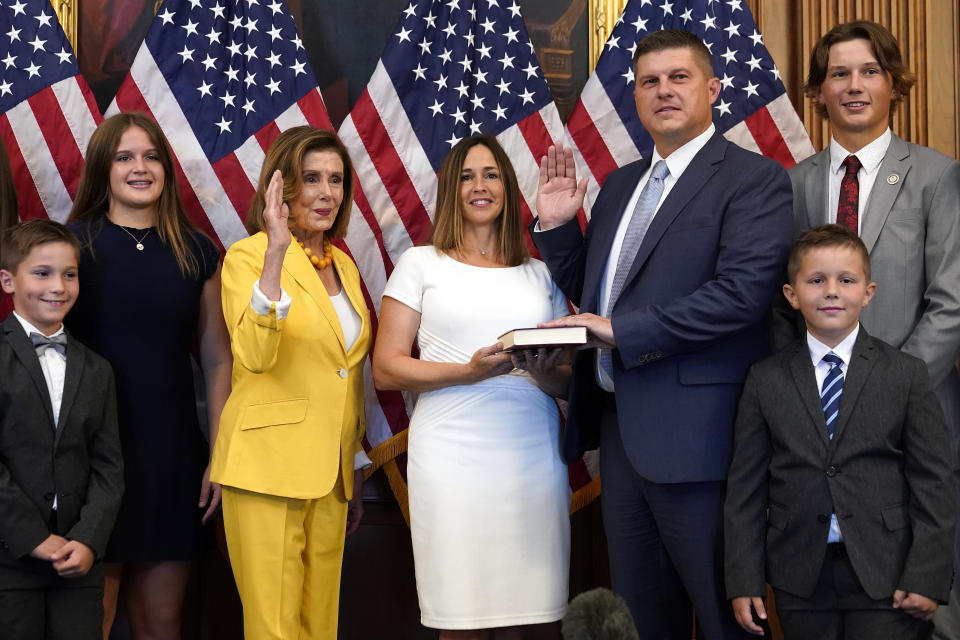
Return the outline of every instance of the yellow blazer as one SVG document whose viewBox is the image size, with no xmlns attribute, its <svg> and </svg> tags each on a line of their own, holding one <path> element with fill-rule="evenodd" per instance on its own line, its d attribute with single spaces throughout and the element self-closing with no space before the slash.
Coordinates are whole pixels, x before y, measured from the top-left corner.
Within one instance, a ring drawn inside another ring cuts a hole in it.
<svg viewBox="0 0 960 640">
<path fill-rule="evenodd" d="M 360 336 L 347 352 L 340 322 L 327 292 L 303 250 L 293 241 L 285 254 L 280 286 L 293 299 L 286 319 L 278 319 L 274 303 L 269 314 L 261 317 L 250 305 L 254 282 L 260 277 L 268 237 L 263 231 L 233 244 L 227 252 L 222 268 L 222 302 L 233 353 L 232 391 L 223 410 L 213 456 L 211 479 L 226 486 L 290 498 L 318 498 L 330 493 L 342 468 L 345 496 L 352 496 L 354 455 L 360 448 L 365 425 L 363 390 L 363 369 L 371 338 L 371 325 L 356 266 L 345 253 L 334 247 L 333 258 L 343 289 L 362 321 Z"/>
</svg>

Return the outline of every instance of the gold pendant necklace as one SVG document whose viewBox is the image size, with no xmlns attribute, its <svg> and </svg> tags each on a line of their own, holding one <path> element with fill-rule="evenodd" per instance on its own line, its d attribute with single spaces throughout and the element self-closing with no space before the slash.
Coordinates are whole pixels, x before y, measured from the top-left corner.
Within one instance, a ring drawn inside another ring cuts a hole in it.
<svg viewBox="0 0 960 640">
<path fill-rule="evenodd" d="M 123 226 L 117 225 L 118 227 L 133 239 L 136 243 L 136 248 L 139 252 L 144 250 L 143 240 L 152 232 L 152 228 L 147 229 L 146 233 L 139 239 L 133 234 L 125 228 Z"/>
</svg>

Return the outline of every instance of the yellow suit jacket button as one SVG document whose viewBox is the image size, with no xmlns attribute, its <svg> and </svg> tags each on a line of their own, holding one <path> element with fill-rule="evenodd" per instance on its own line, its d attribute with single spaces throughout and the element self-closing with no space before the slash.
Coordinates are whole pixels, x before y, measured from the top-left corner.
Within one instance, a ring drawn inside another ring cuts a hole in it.
<svg viewBox="0 0 960 640">
<path fill-rule="evenodd" d="M 339 376 L 343 379 L 347 379 L 348 372 L 346 368 L 340 368 L 338 374 L 339 372 Z"/>
</svg>

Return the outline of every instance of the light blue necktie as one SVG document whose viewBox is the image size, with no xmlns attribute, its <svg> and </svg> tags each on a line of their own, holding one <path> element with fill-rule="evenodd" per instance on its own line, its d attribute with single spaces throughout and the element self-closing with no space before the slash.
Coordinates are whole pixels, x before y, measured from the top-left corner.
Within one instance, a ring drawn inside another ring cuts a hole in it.
<svg viewBox="0 0 960 640">
<path fill-rule="evenodd" d="M 626 230 L 612 283 L 605 316 L 609 318 L 635 260 L 638 250 L 652 221 L 664 189 L 664 182 L 669 173 L 669 169 L 664 160 L 660 160 L 654 165 L 649 179 L 641 192 Z M 612 350 L 602 349 L 600 353 L 600 363 L 604 370 L 612 377 Z"/>
<path fill-rule="evenodd" d="M 831 352 L 823 357 L 821 361 L 830 364 L 831 368 L 824 379 L 820 393 L 821 403 L 826 423 L 828 437 L 832 440 L 834 433 L 834 428 L 838 414 L 844 378 L 841 366 L 843 362 L 840 357 Z"/>
</svg>

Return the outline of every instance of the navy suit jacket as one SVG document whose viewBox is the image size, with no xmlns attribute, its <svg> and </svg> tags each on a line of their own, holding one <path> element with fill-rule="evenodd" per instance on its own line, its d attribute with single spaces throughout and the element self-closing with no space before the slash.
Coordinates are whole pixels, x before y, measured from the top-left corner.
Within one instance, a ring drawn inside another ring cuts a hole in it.
<svg viewBox="0 0 960 640">
<path fill-rule="evenodd" d="M 727 473 L 737 399 L 749 365 L 768 353 L 768 318 L 771 299 L 778 287 L 792 236 L 792 190 L 786 171 L 776 162 L 740 148 L 716 133 L 693 159 L 660 207 L 647 232 L 611 316 L 617 347 L 612 358 L 620 433 L 627 455 L 637 472 L 649 480 L 664 483 L 722 480 Z M 576 220 L 550 230 L 530 234 L 559 287 L 582 311 L 605 315 L 598 307 L 603 273 L 617 227 L 631 195 L 650 163 L 649 157 L 623 167 L 609 175 L 592 208 L 592 217 L 584 235 Z M 595 384 L 595 350 L 585 350 L 575 358 L 567 422 L 562 449 L 565 460 L 572 461 L 599 445 L 600 388 Z"/>
</svg>

